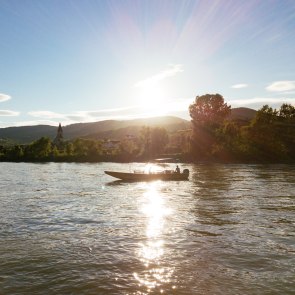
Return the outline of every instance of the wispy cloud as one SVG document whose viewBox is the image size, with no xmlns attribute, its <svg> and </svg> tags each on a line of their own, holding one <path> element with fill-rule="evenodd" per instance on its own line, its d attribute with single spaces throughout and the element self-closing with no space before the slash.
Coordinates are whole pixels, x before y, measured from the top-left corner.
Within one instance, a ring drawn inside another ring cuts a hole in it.
<svg viewBox="0 0 295 295">
<path fill-rule="evenodd" d="M 172 65 L 167 69 L 160 72 L 154 75 L 143 80 L 141 80 L 135 83 L 134 86 L 135 87 L 144 87 L 156 84 L 162 80 L 166 79 L 166 78 L 174 76 L 178 74 L 179 73 L 183 72 L 183 66 L 180 64 L 176 64 L 178 65 Z"/>
<path fill-rule="evenodd" d="M 131 106 L 127 107 L 117 108 L 105 109 L 93 111 L 83 112 L 89 116 L 94 117 L 101 116 L 103 114 L 111 114 L 109 115 L 120 113 L 124 113 L 129 112 L 135 109 L 137 109 L 137 106 Z"/>
<path fill-rule="evenodd" d="M 6 101 L 12 98 L 10 97 L 12 96 L 8 96 L 10 95 L 0 93 L 0 102 Z"/>
<path fill-rule="evenodd" d="M 257 109 L 261 108 L 264 105 L 269 105 L 276 108 L 280 107 L 283 103 L 286 103 L 295 105 L 295 98 L 289 97 L 290 98 L 284 97 L 253 97 L 255 98 L 244 99 L 240 99 L 230 100 L 229 103 L 232 107 L 248 107 L 252 108 Z"/>
<path fill-rule="evenodd" d="M 266 90 L 273 92 L 283 92 L 295 90 L 295 81 L 289 81 L 285 80 L 287 81 L 276 81 L 272 83 L 268 86 L 267 85 Z"/>
<path fill-rule="evenodd" d="M 28 121 L 23 121 L 11 122 L 7 123 L 9 122 L 3 123 L 5 122 L 0 122 L 0 127 L 2 128 L 9 127 L 13 127 L 28 126 L 43 125 L 58 126 L 59 122 L 48 120 L 26 120 Z"/>
<path fill-rule="evenodd" d="M 0 110 L 0 116 L 17 116 L 21 113 L 15 111 L 7 110 Z"/>
<path fill-rule="evenodd" d="M 78 111 L 71 113 L 63 114 L 50 111 L 34 111 L 28 112 L 28 116 L 29 115 L 33 117 L 47 119 L 67 119 L 77 121 L 86 121 L 95 118 L 108 115 L 110 116 L 114 116 L 119 113 L 125 113 L 136 108 L 135 106 L 129 106 L 131 107 L 114 108 L 98 110 L 90 111 Z"/>
<path fill-rule="evenodd" d="M 79 111 L 72 114 L 67 114 L 66 113 L 65 118 L 71 121 L 71 123 L 78 122 L 92 122 L 106 120 L 125 120 L 148 116 L 149 110 L 143 110 L 142 107 L 138 106 L 134 106 L 130 107 L 113 109 L 108 109 L 93 111 Z"/>
<path fill-rule="evenodd" d="M 32 111 L 27 114 L 33 117 L 49 119 L 55 119 L 64 118 L 65 116 L 65 115 L 49 111 Z"/>
<path fill-rule="evenodd" d="M 108 119 L 119 118 L 126 116 L 137 107 L 132 107 L 116 108 L 106 109 L 91 111 L 78 111 L 71 113 L 67 113 L 63 114 L 50 111 L 34 111 L 28 112 L 28 116 L 29 115 L 35 118 L 42 118 L 42 120 L 46 120 L 50 122 L 57 122 L 50 120 L 55 120 L 62 121 L 64 125 L 75 123 L 84 122 L 91 122 L 104 120 Z M 40 122 L 40 120 L 37 120 L 33 122 Z"/>
<path fill-rule="evenodd" d="M 127 107 L 104 109 L 100 110 L 84 111 L 75 111 L 77 112 L 63 114 L 50 111 L 32 111 L 27 114 L 33 117 L 38 119 L 37 120 L 25 122 L 22 122 L 23 125 L 32 125 L 43 124 L 47 122 L 51 125 L 55 125 L 59 122 L 62 122 L 63 125 L 67 125 L 75 123 L 89 122 L 93 122 L 105 120 L 126 120 L 138 118 L 144 118 L 157 116 L 170 115 L 174 115 L 188 113 L 188 106 L 193 102 L 193 98 L 184 98 L 175 100 L 167 101 L 165 103 L 152 106 L 147 106 L 135 105 Z"/>
<path fill-rule="evenodd" d="M 79 119 L 85 121 L 92 121 L 96 120 L 98 121 L 103 120 L 114 119 L 123 120 L 139 118 L 156 116 L 169 115 L 174 115 L 178 113 L 187 112 L 189 105 L 193 102 L 193 98 L 184 98 L 180 99 L 172 100 L 154 105 L 148 106 L 136 105 L 123 108 L 109 109 L 100 110 L 96 111 L 92 111 L 76 112 L 75 114 L 67 115 L 68 118 L 72 120 Z"/>
<path fill-rule="evenodd" d="M 248 84 L 242 83 L 240 84 L 236 84 L 231 86 L 231 88 L 235 89 L 239 89 L 248 87 Z"/>
</svg>

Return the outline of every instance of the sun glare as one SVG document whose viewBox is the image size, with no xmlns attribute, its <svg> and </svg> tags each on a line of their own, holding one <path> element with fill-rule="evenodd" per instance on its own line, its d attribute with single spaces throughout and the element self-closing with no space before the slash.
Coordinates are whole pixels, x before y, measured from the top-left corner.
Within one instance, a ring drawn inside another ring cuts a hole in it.
<svg viewBox="0 0 295 295">
<path fill-rule="evenodd" d="M 136 97 L 136 104 L 143 110 L 144 116 L 152 117 L 161 116 L 165 116 L 169 110 L 167 110 L 167 104 L 169 104 L 169 98 L 167 93 L 165 90 L 164 86 L 155 83 L 149 83 L 145 85 L 140 87 L 139 88 Z"/>
<path fill-rule="evenodd" d="M 171 78 L 183 72 L 182 64 L 175 64 L 168 66 L 162 70 L 142 80 L 136 82 L 133 89 L 136 99 L 137 104 L 145 109 L 146 112 L 151 114 L 158 115 L 165 115 L 167 112 L 165 105 L 172 99 L 171 95 L 174 84 L 171 84 Z"/>
<path fill-rule="evenodd" d="M 162 260 L 165 253 L 165 245 L 164 232 L 167 225 L 166 220 L 167 215 L 171 214 L 171 210 L 167 206 L 164 199 L 159 192 L 161 182 L 152 182 L 146 188 L 146 192 L 143 196 L 143 205 L 141 209 L 142 212 L 146 218 L 145 238 L 139 245 L 138 256 L 144 267 L 144 271 L 141 273 L 133 273 L 134 277 L 140 285 L 145 286 L 149 293 L 152 289 L 161 288 L 162 285 L 171 281 L 173 275 L 174 269 L 163 265 Z"/>
<path fill-rule="evenodd" d="M 153 109 L 157 110 L 159 104 L 163 104 L 167 99 L 166 94 L 164 87 L 154 82 L 149 82 L 151 83 L 147 83 L 139 88 L 138 101 L 139 104 L 149 109 Z"/>
</svg>

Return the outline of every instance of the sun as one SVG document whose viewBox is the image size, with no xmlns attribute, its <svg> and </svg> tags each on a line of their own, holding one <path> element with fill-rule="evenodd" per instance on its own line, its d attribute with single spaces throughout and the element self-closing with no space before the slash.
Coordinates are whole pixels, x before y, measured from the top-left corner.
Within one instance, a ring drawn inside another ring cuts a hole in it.
<svg viewBox="0 0 295 295">
<path fill-rule="evenodd" d="M 173 77 L 183 72 L 183 68 L 181 64 L 172 64 L 167 67 L 151 75 L 149 75 L 145 78 L 138 81 L 133 85 L 133 93 L 135 97 L 137 105 L 143 109 L 147 113 L 155 115 L 163 115 L 167 114 L 167 107 L 175 95 L 176 94 L 172 91 L 178 88 Z M 137 76 L 143 76 L 142 74 Z"/>
<path fill-rule="evenodd" d="M 166 98 L 165 91 L 161 85 L 152 83 L 149 85 L 145 85 L 147 86 L 142 87 L 139 95 L 139 100 L 140 104 L 145 106 L 152 107 L 156 107 L 160 102 L 160 104 L 164 102 L 165 102 Z"/>
<path fill-rule="evenodd" d="M 163 84 L 157 83 L 153 81 L 148 82 L 150 83 L 146 83 L 137 88 L 136 100 L 138 105 L 146 112 L 152 115 L 164 115 L 166 112 L 165 105 L 168 101 L 168 94 Z"/>
</svg>

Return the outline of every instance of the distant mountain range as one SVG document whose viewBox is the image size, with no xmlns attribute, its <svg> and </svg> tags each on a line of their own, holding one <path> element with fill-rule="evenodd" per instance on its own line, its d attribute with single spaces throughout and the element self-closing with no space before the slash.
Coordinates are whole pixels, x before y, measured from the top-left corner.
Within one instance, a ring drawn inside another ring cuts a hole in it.
<svg viewBox="0 0 295 295">
<path fill-rule="evenodd" d="M 123 138 L 128 134 L 136 136 L 140 133 L 140 131 L 143 126 L 157 127 L 163 127 L 169 132 L 173 132 L 191 128 L 191 124 L 190 121 L 176 117 L 169 116 L 160 117 L 139 119 L 117 121 L 119 120 L 107 120 L 98 122 L 73 124 L 63 127 L 64 138 L 68 140 L 80 137 L 92 139 L 117 139 L 119 140 Z M 57 127 L 45 125 L 39 125 L 35 126 L 30 126 L 14 127 L 0 128 L 0 144 L 4 144 L 9 142 L 22 144 L 29 143 L 44 136 L 54 139 L 57 132 Z M 248 108 L 234 108 L 231 113 L 231 118 L 236 120 L 249 121 L 255 116 L 256 111 Z"/>
</svg>

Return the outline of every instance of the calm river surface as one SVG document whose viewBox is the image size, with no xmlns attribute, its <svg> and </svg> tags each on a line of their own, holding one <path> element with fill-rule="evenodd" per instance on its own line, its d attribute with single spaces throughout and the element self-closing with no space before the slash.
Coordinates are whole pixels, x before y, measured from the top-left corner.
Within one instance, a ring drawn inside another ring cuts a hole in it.
<svg viewBox="0 0 295 295">
<path fill-rule="evenodd" d="M 51 163 L 47 164 L 0 163 L 0 294 L 137 294 L 295 294 L 295 165 L 181 165 L 182 168 L 189 168 L 191 172 L 190 181 L 125 183 L 113 181 L 111 177 L 104 174 L 104 170 L 129 171 L 138 168 L 141 164 L 118 164 L 112 163 L 82 164 Z"/>
</svg>

